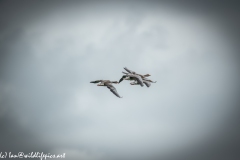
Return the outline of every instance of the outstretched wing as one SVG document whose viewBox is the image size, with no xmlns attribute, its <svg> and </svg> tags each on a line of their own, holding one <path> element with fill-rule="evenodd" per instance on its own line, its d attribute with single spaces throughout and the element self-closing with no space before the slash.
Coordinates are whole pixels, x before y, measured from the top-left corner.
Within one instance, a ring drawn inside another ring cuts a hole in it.
<svg viewBox="0 0 240 160">
<path fill-rule="evenodd" d="M 135 74 L 135 72 L 130 70 L 126 67 L 124 67 L 125 70 L 130 73 Z"/>
<path fill-rule="evenodd" d="M 101 80 L 98 80 L 94 81 L 89 82 L 91 83 L 98 83 L 103 81 Z"/>
<path fill-rule="evenodd" d="M 118 97 L 121 98 L 123 97 L 120 97 L 120 96 L 117 92 L 116 88 L 112 85 L 109 83 L 105 83 L 106 86 L 107 84 L 107 88 L 111 90 L 110 91 Z"/>
<path fill-rule="evenodd" d="M 121 79 L 120 78 L 119 82 L 120 84 L 121 80 L 122 82 L 125 77 L 126 79 L 126 75 L 123 75 Z"/>
<path fill-rule="evenodd" d="M 150 85 L 152 84 L 147 81 L 143 81 L 144 84 L 148 87 L 152 86 Z"/>
<path fill-rule="evenodd" d="M 144 86 L 142 78 L 138 75 L 131 75 L 132 78 L 133 76 L 142 87 Z"/>
</svg>

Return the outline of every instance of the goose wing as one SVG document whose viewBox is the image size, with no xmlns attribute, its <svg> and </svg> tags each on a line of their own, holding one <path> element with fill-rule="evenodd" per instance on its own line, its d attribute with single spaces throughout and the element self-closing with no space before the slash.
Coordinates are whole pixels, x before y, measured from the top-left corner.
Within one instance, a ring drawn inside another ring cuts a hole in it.
<svg viewBox="0 0 240 160">
<path fill-rule="evenodd" d="M 144 84 L 148 87 L 152 86 L 150 85 L 152 84 L 147 81 L 143 81 Z"/>
<path fill-rule="evenodd" d="M 122 82 L 125 77 L 126 79 L 126 75 L 123 75 L 121 79 L 120 78 L 119 82 L 120 84 L 121 80 Z"/>
<path fill-rule="evenodd" d="M 135 74 L 135 72 L 130 70 L 126 67 L 124 67 L 125 70 L 130 73 Z"/>
<path fill-rule="evenodd" d="M 98 80 L 94 81 L 89 82 L 91 83 L 98 83 L 103 81 L 101 80 Z"/>
<path fill-rule="evenodd" d="M 123 97 L 120 97 L 120 96 L 117 91 L 115 87 L 109 83 L 104 84 L 106 85 L 109 90 L 110 88 L 110 91 L 118 97 L 121 98 Z"/>
<path fill-rule="evenodd" d="M 134 77 L 137 81 L 142 87 L 144 86 L 142 78 L 138 75 L 133 75 L 132 73 L 131 77 Z"/>
</svg>

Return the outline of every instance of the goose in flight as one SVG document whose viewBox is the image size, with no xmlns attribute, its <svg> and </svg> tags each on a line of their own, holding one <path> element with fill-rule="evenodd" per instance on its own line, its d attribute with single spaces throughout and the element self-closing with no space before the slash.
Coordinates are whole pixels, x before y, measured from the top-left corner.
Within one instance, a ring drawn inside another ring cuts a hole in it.
<svg viewBox="0 0 240 160">
<path fill-rule="evenodd" d="M 152 75 L 148 74 L 143 75 L 139 74 L 134 71 L 129 70 L 127 67 L 124 67 L 125 70 L 129 73 L 137 75 L 141 77 L 142 78 L 151 76 Z M 123 73 L 124 73 L 124 72 L 123 71 Z"/>
<path fill-rule="evenodd" d="M 118 82 L 117 81 L 103 80 L 95 80 L 97 81 L 92 81 L 89 83 L 98 83 L 97 87 L 98 86 L 107 86 L 108 89 L 110 89 L 110 91 L 118 97 L 121 98 L 116 89 L 112 84 L 113 83 L 118 84 Z"/>
<path fill-rule="evenodd" d="M 145 81 L 144 82 L 144 78 L 151 76 L 152 75 L 148 74 L 143 75 L 139 74 L 134 71 L 130 70 L 126 67 L 123 68 L 129 73 L 123 72 L 122 73 L 126 74 L 124 75 L 123 75 L 121 79 L 120 78 L 119 83 L 123 80 L 134 80 L 135 82 L 129 84 L 135 85 L 137 84 L 142 86 L 143 88 L 144 84 L 149 87 L 151 84 L 149 82 Z"/>
<path fill-rule="evenodd" d="M 141 87 L 145 86 L 143 85 L 143 81 L 141 77 L 139 75 L 128 73 L 122 72 L 127 75 L 123 75 L 121 79 L 120 78 L 119 83 L 124 80 L 128 80 L 133 81 L 131 80 L 137 81 L 137 83 L 141 85 Z"/>
</svg>

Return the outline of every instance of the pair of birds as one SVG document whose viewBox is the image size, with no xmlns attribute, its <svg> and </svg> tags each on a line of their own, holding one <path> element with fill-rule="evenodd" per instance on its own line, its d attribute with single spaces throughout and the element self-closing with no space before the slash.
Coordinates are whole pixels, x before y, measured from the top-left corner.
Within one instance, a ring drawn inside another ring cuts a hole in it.
<svg viewBox="0 0 240 160">
<path fill-rule="evenodd" d="M 117 97 L 121 98 L 123 97 L 120 97 L 116 89 L 112 84 L 113 83 L 117 84 L 124 80 L 126 80 L 135 81 L 129 84 L 134 85 L 140 85 L 142 88 L 144 85 L 144 84 L 148 87 L 150 87 L 151 83 L 156 83 L 156 80 L 155 82 L 151 80 L 146 78 L 150 76 L 149 74 L 142 75 L 128 69 L 129 68 L 124 67 L 124 69 L 129 73 L 123 72 L 122 73 L 124 74 L 120 80 L 119 81 L 102 80 L 91 81 L 90 83 L 98 83 L 97 87 L 98 86 L 105 86 L 109 89 L 110 89 L 111 92 L 117 96 Z"/>
</svg>

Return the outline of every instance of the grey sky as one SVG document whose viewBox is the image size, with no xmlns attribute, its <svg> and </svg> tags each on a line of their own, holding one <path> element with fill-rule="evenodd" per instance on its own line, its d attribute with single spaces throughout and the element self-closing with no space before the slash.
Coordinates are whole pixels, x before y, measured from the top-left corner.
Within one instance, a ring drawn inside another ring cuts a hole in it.
<svg viewBox="0 0 240 160">
<path fill-rule="evenodd" d="M 42 151 L 48 153 L 66 153 L 67 159 L 106 160 L 121 159 L 212 159 L 218 156 L 224 159 L 230 155 L 236 158 L 235 145 L 238 140 L 236 125 L 239 119 L 233 119 L 239 116 L 238 102 L 239 92 L 239 58 L 237 54 L 239 50 L 236 42 L 239 38 L 239 31 L 234 29 L 239 23 L 239 12 L 235 4 L 196 3 L 130 2 L 88 2 L 38 1 L 32 2 L 28 1 L 18 2 L 1 1 L 0 6 L 0 51 L 1 55 L 0 82 L 0 137 L 1 151 L 23 152 Z M 117 98 L 106 88 L 96 86 L 88 82 L 99 79 L 120 80 L 124 66 L 139 73 L 153 75 L 149 78 L 158 82 L 149 87 L 129 86 L 129 82 L 125 81 L 115 86 L 122 99 Z M 232 151 L 227 152 L 226 147 Z"/>
</svg>

